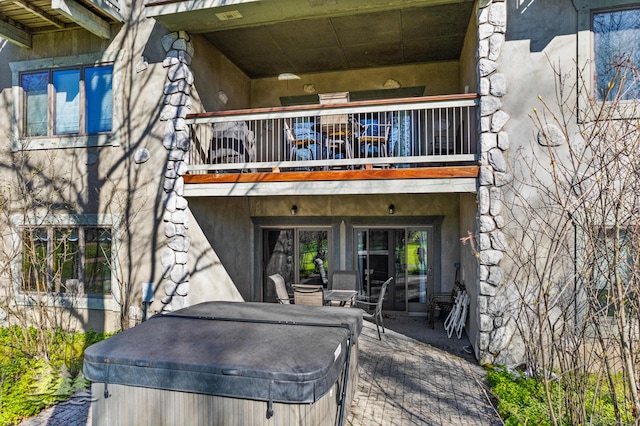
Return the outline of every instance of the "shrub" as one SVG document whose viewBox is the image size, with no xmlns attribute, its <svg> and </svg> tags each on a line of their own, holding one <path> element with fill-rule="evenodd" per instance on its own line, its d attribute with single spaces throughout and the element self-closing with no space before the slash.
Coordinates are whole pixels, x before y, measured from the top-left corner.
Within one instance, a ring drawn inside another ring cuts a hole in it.
<svg viewBox="0 0 640 426">
<path fill-rule="evenodd" d="M 88 383 L 81 373 L 84 349 L 91 344 L 106 338 L 108 334 L 91 331 L 87 333 L 68 333 L 58 330 L 53 332 L 52 346 L 48 348 L 49 360 L 36 356 L 35 347 L 29 347 L 28 339 L 24 339 L 24 333 L 32 333 L 34 330 L 24 330 L 17 327 L 0 328 L 0 426 L 17 424 L 21 419 L 35 415 L 43 409 L 66 399 L 78 390 L 87 387 Z"/>
<path fill-rule="evenodd" d="M 552 423 L 550 415 L 550 408 L 545 397 L 544 386 L 540 378 L 527 378 L 523 373 L 499 367 L 489 367 L 488 372 L 488 381 L 494 396 L 498 399 L 497 410 L 506 425 L 548 425 Z M 588 376 L 584 388 L 576 389 L 571 388 L 567 380 L 561 376 L 557 376 L 548 382 L 552 407 L 559 425 L 572 425 L 566 404 L 567 396 L 573 393 L 574 398 L 584 402 L 584 411 L 590 424 L 603 425 L 617 425 L 616 412 L 608 385 L 602 378 L 593 374 Z M 617 374 L 612 377 L 618 401 L 624 401 L 625 381 L 622 374 Z M 617 413 L 620 417 L 623 424 L 633 424 L 631 407 L 625 407 L 623 412 Z"/>
<path fill-rule="evenodd" d="M 498 399 L 498 412 L 506 425 L 546 425 L 550 424 L 550 420 L 547 405 L 544 396 L 544 390 L 543 385 L 536 380 L 531 378 L 525 378 L 523 374 L 516 372 L 511 372 L 502 368 L 491 368 L 488 372 L 488 381 L 493 393 Z"/>
</svg>

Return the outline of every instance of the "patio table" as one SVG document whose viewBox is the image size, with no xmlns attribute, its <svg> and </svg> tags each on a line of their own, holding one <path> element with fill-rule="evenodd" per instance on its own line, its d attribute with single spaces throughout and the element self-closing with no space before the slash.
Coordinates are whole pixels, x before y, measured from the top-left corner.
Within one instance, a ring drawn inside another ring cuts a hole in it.
<svg viewBox="0 0 640 426">
<path fill-rule="evenodd" d="M 345 306 L 346 303 L 355 299 L 357 292 L 352 290 L 324 290 L 324 298 L 325 302 L 339 302 L 340 306 Z"/>
</svg>

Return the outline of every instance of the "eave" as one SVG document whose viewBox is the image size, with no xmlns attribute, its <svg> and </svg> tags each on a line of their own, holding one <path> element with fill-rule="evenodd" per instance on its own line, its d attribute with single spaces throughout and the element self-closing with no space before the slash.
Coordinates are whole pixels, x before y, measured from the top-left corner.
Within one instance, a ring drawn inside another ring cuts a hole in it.
<svg viewBox="0 0 640 426">
<path fill-rule="evenodd" d="M 119 3 L 105 0 L 0 0 L 0 36 L 17 45 L 24 48 L 32 48 L 33 35 L 55 31 L 64 31 L 82 28 L 103 39 L 111 39 L 111 25 L 124 22 L 122 11 Z"/>
</svg>

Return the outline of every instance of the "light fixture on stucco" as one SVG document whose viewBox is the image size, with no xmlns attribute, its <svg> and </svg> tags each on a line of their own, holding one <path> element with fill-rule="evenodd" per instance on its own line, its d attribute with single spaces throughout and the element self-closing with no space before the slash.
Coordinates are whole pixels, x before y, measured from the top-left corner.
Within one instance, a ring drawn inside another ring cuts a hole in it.
<svg viewBox="0 0 640 426">
<path fill-rule="evenodd" d="M 278 75 L 278 80 L 296 80 L 301 79 L 298 75 L 291 73 L 282 73 Z"/>
<path fill-rule="evenodd" d="M 297 205 L 293 205 L 291 208 L 290 212 L 293 216 L 297 215 L 298 211 L 298 209 Z"/>
<path fill-rule="evenodd" d="M 311 94 L 316 92 L 316 89 L 314 84 L 304 84 L 303 86 L 303 90 L 306 94 L 307 93 Z"/>
<path fill-rule="evenodd" d="M 394 89 L 401 88 L 401 84 L 396 80 L 392 79 L 387 79 L 383 85 L 383 88 L 386 89 Z"/>
<path fill-rule="evenodd" d="M 228 96 L 224 91 L 220 90 L 218 93 L 218 98 L 221 102 L 222 104 L 226 105 L 228 101 Z"/>
<path fill-rule="evenodd" d="M 393 215 L 395 212 L 395 208 L 394 204 L 390 204 L 388 207 L 388 213 L 389 215 Z"/>
</svg>

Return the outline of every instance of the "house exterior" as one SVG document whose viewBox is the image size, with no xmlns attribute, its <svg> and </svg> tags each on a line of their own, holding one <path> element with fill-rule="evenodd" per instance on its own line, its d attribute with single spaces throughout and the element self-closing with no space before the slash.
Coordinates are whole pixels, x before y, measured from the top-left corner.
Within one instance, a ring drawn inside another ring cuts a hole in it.
<svg viewBox="0 0 640 426">
<path fill-rule="evenodd" d="M 31 306 L 33 289 L 44 288 L 56 295 L 43 303 L 70 309 L 78 327 L 113 330 L 152 312 L 165 312 L 208 300 L 277 301 L 268 276 L 279 272 L 288 283 L 328 284 L 334 270 L 358 271 L 358 291 L 374 296 L 382 281 L 394 276 L 384 310 L 410 315 L 426 316 L 430 294 L 451 291 L 456 280 L 465 285 L 470 301 L 465 329 L 479 362 L 515 364 L 525 355 L 510 310 L 512 299 L 509 255 L 518 226 L 507 206 L 513 195 L 512 176 L 524 172 L 522 150 L 548 149 L 549 144 L 535 142 L 538 131 L 529 116 L 541 98 L 554 99 L 556 81 L 550 63 L 567 70 L 593 63 L 593 17 L 596 12 L 640 10 L 640 4 L 621 0 L 582 1 L 416 0 L 370 1 L 164 1 L 124 2 L 30 0 L 0 3 L 0 124 L 5 143 L 2 155 L 4 192 L 7 310 Z"/>
</svg>

